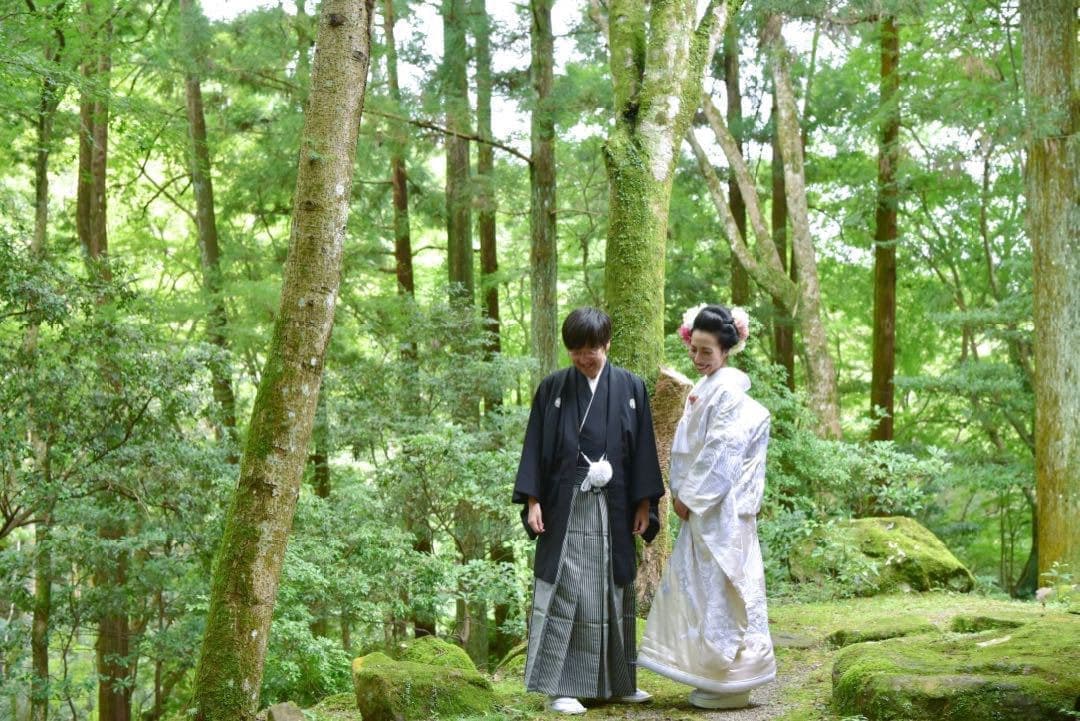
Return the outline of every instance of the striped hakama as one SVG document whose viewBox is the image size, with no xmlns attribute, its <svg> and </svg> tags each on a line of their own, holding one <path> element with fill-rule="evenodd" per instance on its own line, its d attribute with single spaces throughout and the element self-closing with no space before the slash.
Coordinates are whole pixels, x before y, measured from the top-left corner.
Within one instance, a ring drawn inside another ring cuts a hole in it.
<svg viewBox="0 0 1080 721">
<path fill-rule="evenodd" d="M 636 691 L 635 593 L 632 582 L 625 586 L 616 586 L 613 581 L 609 524 L 607 503 L 602 490 L 579 491 L 574 493 L 555 584 L 535 578 L 525 677 L 526 689 L 554 696 L 600 699 L 630 695 Z M 579 486 L 587 469 L 579 469 Z"/>
</svg>

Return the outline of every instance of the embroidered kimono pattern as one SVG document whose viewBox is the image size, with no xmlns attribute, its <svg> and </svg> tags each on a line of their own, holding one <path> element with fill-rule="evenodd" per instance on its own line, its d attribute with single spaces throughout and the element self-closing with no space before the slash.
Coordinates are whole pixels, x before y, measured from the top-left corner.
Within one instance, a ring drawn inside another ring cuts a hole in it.
<svg viewBox="0 0 1080 721">
<path fill-rule="evenodd" d="M 768 625 L 763 564 L 755 524 L 764 492 L 766 452 L 771 418 L 767 410 L 745 393 L 751 385 L 746 375 L 735 368 L 721 368 L 695 385 L 687 401 L 672 444 L 670 482 L 672 494 L 692 511 L 688 521 L 683 523 L 654 600 L 639 651 L 638 665 L 687 684 L 715 693 L 742 693 L 774 679 L 776 668 Z"/>
</svg>

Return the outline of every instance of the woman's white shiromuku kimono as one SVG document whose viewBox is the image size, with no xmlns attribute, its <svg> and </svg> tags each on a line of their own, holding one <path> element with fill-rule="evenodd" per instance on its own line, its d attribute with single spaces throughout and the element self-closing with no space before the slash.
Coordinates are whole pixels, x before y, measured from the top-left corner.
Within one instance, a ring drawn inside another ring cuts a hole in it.
<svg viewBox="0 0 1080 721">
<path fill-rule="evenodd" d="M 746 394 L 751 382 L 741 370 L 724 367 L 699 381 L 689 395 L 671 447 L 670 492 L 690 509 L 690 518 L 683 523 L 650 611 L 638 658 L 638 665 L 697 688 L 716 693 L 742 693 L 774 679 L 776 668 L 768 625 L 763 565 L 755 522 L 763 498 L 770 412 Z"/>
</svg>

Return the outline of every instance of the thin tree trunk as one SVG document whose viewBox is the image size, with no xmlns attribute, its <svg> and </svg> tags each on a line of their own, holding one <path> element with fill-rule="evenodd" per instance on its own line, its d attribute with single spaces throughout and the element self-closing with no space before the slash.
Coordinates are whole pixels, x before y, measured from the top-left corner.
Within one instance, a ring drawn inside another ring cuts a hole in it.
<svg viewBox="0 0 1080 721">
<path fill-rule="evenodd" d="M 451 303 L 460 308 L 472 308 L 475 296 L 471 225 L 470 153 L 469 146 L 470 122 L 468 92 L 465 0 L 443 0 L 442 5 L 444 44 L 442 64 L 442 74 L 447 133 L 444 140 L 446 147 L 446 199 L 449 278 Z"/>
<path fill-rule="evenodd" d="M 554 115 L 551 103 L 554 43 L 551 20 L 552 0 L 530 0 L 531 18 L 531 63 L 530 68 L 533 96 L 533 106 L 531 114 L 531 152 L 530 177 L 531 199 L 530 225 L 531 231 L 530 262 L 531 297 L 531 351 L 538 364 L 533 379 L 533 386 L 557 368 L 559 347 L 557 278 L 558 272 Z"/>
<path fill-rule="evenodd" d="M 1076 328 L 1080 314 L 1080 202 L 1080 111 L 1076 48 L 1074 0 L 1022 0 L 1020 8 L 1024 52 L 1023 63 L 1027 108 L 1031 118 L 1025 183 L 1028 203 L 1026 225 L 1033 252 L 1035 355 L 1035 450 L 1038 517 L 1038 564 L 1042 575 L 1056 564 L 1075 575 L 1080 571 L 1080 461 L 1080 333 Z"/>
<path fill-rule="evenodd" d="M 727 121 L 741 153 L 743 136 L 739 68 L 738 30 L 736 22 L 730 22 L 725 31 L 723 48 L 727 105 Z M 733 305 L 742 306 L 750 302 L 750 287 L 749 276 L 733 252 L 730 259 L 731 291 L 730 300 Z M 746 207 L 738 187 L 738 180 L 732 175 L 729 179 L 728 192 L 732 214 L 741 233 L 745 238 L 746 228 Z"/>
<path fill-rule="evenodd" d="M 194 0 L 180 0 L 180 8 L 184 47 L 187 52 L 185 78 L 186 108 L 190 142 L 190 172 L 196 205 L 196 222 L 203 280 L 203 294 L 209 306 L 207 330 L 208 341 L 221 351 L 221 356 L 211 364 L 213 394 L 219 410 L 219 422 L 214 426 L 218 441 L 228 439 L 231 448 L 236 441 L 236 420 L 235 397 L 229 372 L 227 330 L 228 321 L 224 299 L 219 247 L 215 213 L 211 167 L 198 66 L 206 54 L 199 39 L 204 21 Z M 230 452 L 230 461 L 235 462 L 237 457 Z"/>
<path fill-rule="evenodd" d="M 872 411 L 883 414 L 871 429 L 870 440 L 892 440 L 894 428 L 895 323 L 896 317 L 896 257 L 898 194 L 896 174 L 899 155 L 898 141 L 900 121 L 899 98 L 899 38 L 895 16 L 886 16 L 881 22 L 881 79 L 880 104 L 884 119 L 880 136 L 878 172 L 878 197 L 875 221 L 874 267 L 873 358 L 870 398 Z"/>
<path fill-rule="evenodd" d="M 200 721 L 250 721 L 257 710 L 268 636 L 286 546 L 313 425 L 326 348 L 330 337 L 340 280 L 342 251 L 352 185 L 355 153 L 370 57 L 370 25 L 373 0 L 323 0 L 310 93 L 302 130 L 291 239 L 285 264 L 280 307 L 251 418 L 237 486 L 227 517 L 215 564 L 208 615 L 195 680 L 195 720 Z"/>
<path fill-rule="evenodd" d="M 391 178 L 394 211 L 395 269 L 398 293 L 412 297 L 415 293 L 415 287 L 411 244 L 406 163 L 407 131 L 399 123 L 391 123 Z M 398 115 L 402 114 L 402 103 L 399 85 L 396 43 L 394 33 L 395 16 L 392 0 L 383 0 L 383 14 L 388 85 L 390 98 Z"/>
<path fill-rule="evenodd" d="M 35 563 L 33 615 L 31 633 L 32 668 L 31 687 L 31 721 L 47 721 L 48 716 L 50 692 L 49 663 L 49 631 L 51 611 L 51 594 L 53 577 L 50 533 L 51 514 L 44 514 L 35 526 Z M 47 471 L 48 465 L 46 459 L 44 480 L 47 484 L 50 480 Z"/>
<path fill-rule="evenodd" d="M 473 0 L 472 12 L 476 51 L 477 135 L 484 141 L 477 144 L 477 202 L 478 214 L 477 227 L 480 243 L 481 283 L 486 355 L 490 360 L 501 352 L 496 220 L 497 201 L 494 184 L 494 148 L 489 142 L 492 138 L 492 76 L 490 34 L 490 23 L 485 0 Z M 485 407 L 488 411 L 502 405 L 502 393 L 493 387 L 485 395 Z"/>
<path fill-rule="evenodd" d="M 774 124 L 772 140 L 771 186 L 772 190 L 771 205 L 771 218 L 772 236 L 781 265 L 794 281 L 795 277 L 794 257 L 789 257 L 787 238 L 788 214 L 782 160 L 777 129 L 778 121 L 774 113 Z M 794 369 L 795 357 L 794 330 L 792 319 L 779 298 L 772 296 L 773 313 L 774 362 L 784 367 L 787 387 L 791 390 L 795 389 Z"/>
<path fill-rule="evenodd" d="M 494 637 L 491 641 L 491 651 L 494 658 L 501 660 L 517 641 L 515 634 L 504 632 L 503 627 L 511 613 L 511 606 L 505 602 L 494 605 L 494 620 L 495 628 Z M 504 543 L 493 543 L 490 547 L 490 559 L 493 564 L 513 564 L 515 559 L 512 545 Z"/>
<path fill-rule="evenodd" d="M 810 233 L 801 137 L 794 94 L 788 70 L 787 49 L 782 41 L 780 16 L 773 16 L 768 22 L 767 41 L 772 47 L 774 76 L 776 83 L 780 141 L 785 175 L 785 190 L 791 219 L 793 248 L 799 275 L 799 301 L 795 318 L 801 330 L 809 378 L 809 395 L 810 405 L 818 420 L 818 431 L 824 436 L 838 439 L 841 435 L 839 397 L 836 374 L 822 318 L 820 291 L 814 247 Z"/>
<path fill-rule="evenodd" d="M 49 631 L 51 611 L 51 594 L 53 575 L 49 535 L 51 520 L 51 509 L 42 513 L 35 527 L 35 550 L 34 599 L 31 635 L 32 666 L 31 689 L 31 721 L 47 721 L 49 708 Z M 37 121 L 37 149 L 35 155 L 35 223 L 30 252 L 36 260 L 47 257 L 49 182 L 49 162 L 51 153 L 53 121 L 60 98 L 59 88 L 51 77 L 45 76 L 42 82 Z M 35 419 L 35 406 L 31 403 L 27 410 L 29 440 L 34 452 L 35 470 L 40 474 L 42 486 L 48 488 L 52 483 L 48 443 L 41 433 Z M 23 355 L 31 373 L 36 365 L 39 331 L 38 323 L 32 321 L 27 327 L 23 344 Z M 63 49 L 64 35 L 59 34 L 60 45 L 59 49 L 47 48 L 45 60 L 50 63 L 57 62 Z"/>
</svg>

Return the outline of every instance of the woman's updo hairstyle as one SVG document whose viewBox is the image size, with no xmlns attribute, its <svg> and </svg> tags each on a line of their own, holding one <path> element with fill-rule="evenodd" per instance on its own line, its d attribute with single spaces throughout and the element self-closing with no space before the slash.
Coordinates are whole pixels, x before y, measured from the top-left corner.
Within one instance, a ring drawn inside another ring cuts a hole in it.
<svg viewBox="0 0 1080 721">
<path fill-rule="evenodd" d="M 722 350 L 727 352 L 739 344 L 741 339 L 731 312 L 728 308 L 718 305 L 706 305 L 695 317 L 691 331 L 698 330 L 710 333 L 716 338 Z"/>
</svg>

